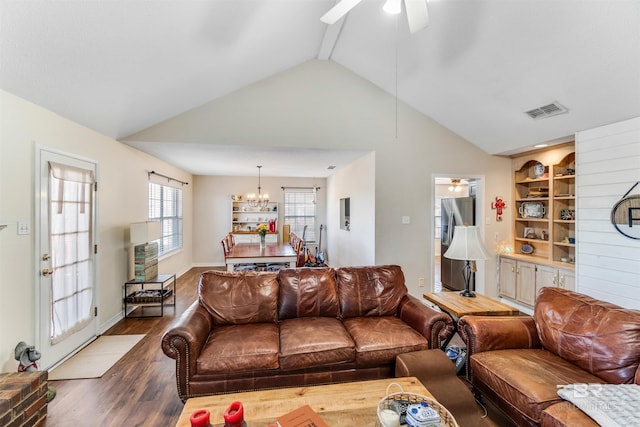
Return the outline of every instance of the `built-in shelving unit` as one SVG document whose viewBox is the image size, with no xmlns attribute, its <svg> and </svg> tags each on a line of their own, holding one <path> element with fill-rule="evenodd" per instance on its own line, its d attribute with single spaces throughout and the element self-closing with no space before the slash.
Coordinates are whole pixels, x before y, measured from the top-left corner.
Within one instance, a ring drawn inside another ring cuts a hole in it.
<svg viewBox="0 0 640 427">
<path fill-rule="evenodd" d="M 574 145 L 570 143 L 553 149 L 515 156 L 513 162 L 514 185 L 513 192 L 513 244 L 510 251 L 500 254 L 498 282 L 501 296 L 530 307 L 534 304 L 537 291 L 543 286 L 555 286 L 571 289 L 575 289 L 574 272 L 576 251 L 575 228 L 576 203 L 575 184 L 576 175 Z"/>
<path fill-rule="evenodd" d="M 231 230 L 237 243 L 257 243 L 259 239 L 257 231 L 257 225 L 262 224 L 271 225 L 273 231 L 268 232 L 266 238 L 268 242 L 278 242 L 278 202 L 270 202 L 264 208 L 250 206 L 248 202 L 244 201 L 231 201 Z"/>
</svg>

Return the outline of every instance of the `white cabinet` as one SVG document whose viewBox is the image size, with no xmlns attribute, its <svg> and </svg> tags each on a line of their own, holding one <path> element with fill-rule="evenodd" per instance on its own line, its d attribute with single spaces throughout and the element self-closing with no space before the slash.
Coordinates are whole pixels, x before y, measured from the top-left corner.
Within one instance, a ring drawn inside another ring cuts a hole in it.
<svg viewBox="0 0 640 427">
<path fill-rule="evenodd" d="M 499 274 L 498 279 L 500 296 L 533 307 L 537 294 L 542 287 L 558 287 L 570 290 L 575 290 L 575 278 L 574 271 L 570 269 L 558 268 L 554 266 L 550 265 L 535 263 L 526 260 L 522 260 L 512 257 L 501 256 L 499 264 Z"/>
<path fill-rule="evenodd" d="M 536 269 L 536 265 L 530 262 L 517 260 L 510 258 L 501 257 L 499 265 L 499 278 L 500 296 L 532 306 L 535 300 L 536 290 L 535 273 Z"/>
</svg>

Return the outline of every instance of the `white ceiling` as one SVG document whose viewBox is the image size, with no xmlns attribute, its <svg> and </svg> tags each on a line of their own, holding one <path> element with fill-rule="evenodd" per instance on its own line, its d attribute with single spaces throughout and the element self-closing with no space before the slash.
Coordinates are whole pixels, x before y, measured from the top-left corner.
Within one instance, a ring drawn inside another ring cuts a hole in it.
<svg viewBox="0 0 640 427">
<path fill-rule="evenodd" d="M 118 140 L 314 58 L 332 60 L 390 93 L 397 94 L 399 99 L 490 153 L 499 154 L 521 151 L 536 143 L 561 140 L 581 130 L 640 116 L 640 0 L 429 0 L 430 26 L 411 36 L 404 14 L 397 19 L 382 12 L 383 0 L 365 0 L 332 28 L 320 22 L 319 17 L 333 6 L 334 0 L 163 0 L 24 1 L 0 0 L 0 88 Z M 222 164 L 235 164 L 239 174 L 255 174 L 255 163 L 243 163 L 244 153 L 228 146 L 190 148 L 178 141 L 148 149 L 155 155 L 197 174 L 221 174 L 214 164 L 190 170 L 189 156 L 202 156 L 201 150 L 215 150 Z M 287 157 L 295 157 L 304 170 L 300 176 L 328 176 L 327 166 L 359 157 L 363 152 L 340 153 L 288 149 Z M 530 119 L 523 112 L 555 101 L 567 107 L 570 113 L 540 120 Z M 262 146 L 264 164 L 283 155 L 283 150 Z"/>
</svg>

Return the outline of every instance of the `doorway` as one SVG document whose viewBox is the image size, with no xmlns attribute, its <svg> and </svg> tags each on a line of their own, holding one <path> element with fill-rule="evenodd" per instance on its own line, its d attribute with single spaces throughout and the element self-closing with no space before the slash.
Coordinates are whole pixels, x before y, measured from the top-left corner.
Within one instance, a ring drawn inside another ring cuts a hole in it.
<svg viewBox="0 0 640 427">
<path fill-rule="evenodd" d="M 482 177 L 444 175 L 434 177 L 433 181 L 434 207 L 434 220 L 433 251 L 434 255 L 433 272 L 434 293 L 443 290 L 460 290 L 462 276 L 460 262 L 447 259 L 442 256 L 449 244 L 452 236 L 451 232 L 457 223 L 452 223 L 452 218 L 456 219 L 458 225 L 482 225 L 481 214 L 483 181 Z M 473 289 L 483 282 L 478 273 Z M 451 211 L 455 211 L 455 215 L 452 215 Z"/>
<path fill-rule="evenodd" d="M 97 333 L 97 324 L 95 296 L 95 212 L 96 200 L 95 191 L 96 163 L 38 147 L 37 152 L 37 164 L 36 205 L 38 211 L 36 225 L 36 287 L 35 291 L 36 323 L 36 341 L 42 355 L 40 363 L 46 369 L 56 364 L 96 337 Z"/>
</svg>

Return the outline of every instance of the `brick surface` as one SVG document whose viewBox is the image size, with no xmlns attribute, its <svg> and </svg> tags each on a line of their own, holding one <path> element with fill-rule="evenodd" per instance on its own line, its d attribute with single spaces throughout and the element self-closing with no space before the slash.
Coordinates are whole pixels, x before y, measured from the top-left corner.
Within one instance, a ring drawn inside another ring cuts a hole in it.
<svg viewBox="0 0 640 427">
<path fill-rule="evenodd" d="M 46 402 L 46 392 L 48 388 L 48 373 L 45 371 L 35 371 L 37 372 L 9 373 L 0 374 L 0 425 L 8 427 L 36 427 L 45 425 L 47 403 Z"/>
</svg>

